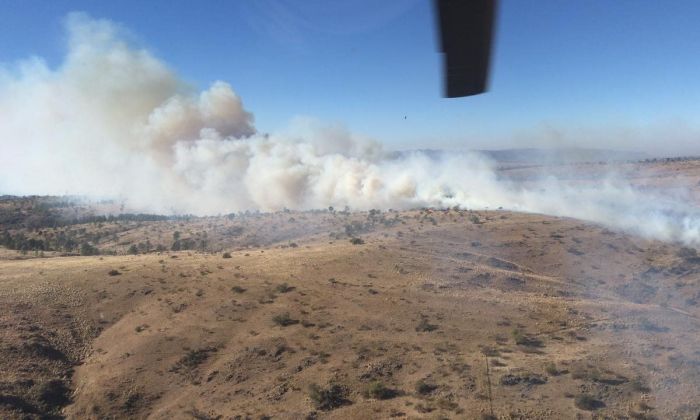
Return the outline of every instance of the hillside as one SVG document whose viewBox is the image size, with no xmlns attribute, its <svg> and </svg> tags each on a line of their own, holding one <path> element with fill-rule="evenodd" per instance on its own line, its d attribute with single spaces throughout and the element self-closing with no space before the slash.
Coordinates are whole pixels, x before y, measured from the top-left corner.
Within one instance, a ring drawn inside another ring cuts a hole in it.
<svg viewBox="0 0 700 420">
<path fill-rule="evenodd" d="M 487 418 L 492 411 L 496 418 L 568 418 L 573 412 L 584 416 L 648 418 L 684 418 L 700 411 L 700 356 L 697 338 L 700 260 L 692 250 L 669 244 L 645 240 L 574 220 L 500 211 L 488 212 L 418 210 L 362 213 L 316 212 L 249 215 L 241 235 L 217 236 L 224 226 L 242 221 L 224 217 L 186 220 L 144 221 L 117 235 L 137 242 L 162 236 L 171 247 L 175 228 L 185 237 L 203 230 L 216 250 L 164 251 L 125 256 L 119 241 L 98 244 L 121 255 L 37 257 L 31 252 L 4 251 L 0 263 L 0 307 L 3 379 L 0 385 L 0 412 L 3 418 L 37 418 L 48 415 L 89 418 Z M 81 227 L 91 232 L 99 225 L 92 223 Z"/>
</svg>

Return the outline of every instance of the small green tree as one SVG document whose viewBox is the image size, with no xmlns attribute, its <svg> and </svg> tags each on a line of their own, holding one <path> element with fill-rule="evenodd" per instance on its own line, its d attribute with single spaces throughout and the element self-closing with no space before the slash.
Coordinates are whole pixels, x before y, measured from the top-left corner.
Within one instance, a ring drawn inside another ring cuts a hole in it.
<svg viewBox="0 0 700 420">
<path fill-rule="evenodd" d="M 100 254 L 98 249 L 87 242 L 83 242 L 80 247 L 80 254 L 84 256 L 89 256 L 96 255 Z"/>
</svg>

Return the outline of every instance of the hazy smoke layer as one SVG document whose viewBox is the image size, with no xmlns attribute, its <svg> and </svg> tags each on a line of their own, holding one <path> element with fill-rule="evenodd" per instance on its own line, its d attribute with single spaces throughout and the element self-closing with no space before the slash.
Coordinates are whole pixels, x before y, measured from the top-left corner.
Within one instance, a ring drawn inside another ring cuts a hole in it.
<svg viewBox="0 0 700 420">
<path fill-rule="evenodd" d="M 499 180 L 487 159 L 474 153 L 435 159 L 417 152 L 400 158 L 387 158 L 378 144 L 358 137 L 338 127 L 323 127 L 308 121 L 298 120 L 288 134 L 257 134 L 252 117 L 228 83 L 216 82 L 203 92 L 195 92 L 149 52 L 129 46 L 113 23 L 76 14 L 67 18 L 68 52 L 62 65 L 52 70 L 40 59 L 30 59 L 10 69 L 0 70 L 0 193 L 73 194 L 118 198 L 134 209 L 166 213 L 217 214 L 249 209 L 274 210 L 349 206 L 354 209 L 457 205 L 468 208 L 502 208 L 575 217 L 594 221 L 661 239 L 696 243 L 700 237 L 700 221 L 681 200 L 666 201 L 640 193 L 628 186 L 610 181 L 594 187 L 573 187 L 555 179 L 526 187 Z"/>
</svg>

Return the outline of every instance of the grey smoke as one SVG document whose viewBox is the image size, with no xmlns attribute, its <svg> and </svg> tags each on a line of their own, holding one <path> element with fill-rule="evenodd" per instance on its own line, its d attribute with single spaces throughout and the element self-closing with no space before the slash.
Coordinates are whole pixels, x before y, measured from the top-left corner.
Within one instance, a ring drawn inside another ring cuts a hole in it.
<svg viewBox="0 0 700 420">
<path fill-rule="evenodd" d="M 285 208 L 304 209 L 349 206 L 354 209 L 453 206 L 478 209 L 503 207 L 507 209 L 581 218 L 653 238 L 697 244 L 700 238 L 700 219 L 684 196 L 668 197 L 643 192 L 612 176 L 599 182 L 577 185 L 554 177 L 528 184 L 500 180 L 491 160 L 477 153 L 461 153 L 436 158 L 417 152 L 391 158 L 378 143 L 355 134 L 342 127 L 325 125 L 309 119 L 296 119 L 285 132 L 268 134 L 256 132 L 253 116 L 227 82 L 217 81 L 203 92 L 197 92 L 148 51 L 128 44 L 116 24 L 75 13 L 67 18 L 68 52 L 58 68 L 51 68 L 37 57 L 0 70 L 0 192 L 23 194 L 74 194 L 121 199 L 132 209 L 164 213 L 218 214 L 250 209 L 277 210 Z"/>
</svg>

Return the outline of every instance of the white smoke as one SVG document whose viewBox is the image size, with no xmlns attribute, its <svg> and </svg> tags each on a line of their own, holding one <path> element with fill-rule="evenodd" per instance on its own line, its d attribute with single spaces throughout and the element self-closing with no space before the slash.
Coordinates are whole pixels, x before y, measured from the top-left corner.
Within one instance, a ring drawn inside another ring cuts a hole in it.
<svg viewBox="0 0 700 420">
<path fill-rule="evenodd" d="M 349 206 L 354 209 L 458 205 L 467 208 L 502 208 L 581 218 L 660 239 L 697 243 L 700 237 L 700 220 L 683 200 L 652 197 L 618 181 L 610 180 L 595 185 L 577 186 L 556 179 L 524 185 L 500 180 L 490 161 L 479 154 L 460 154 L 437 159 L 415 152 L 399 158 L 388 158 L 379 145 L 336 126 L 324 126 L 309 120 L 297 120 L 288 132 L 268 135 L 255 132 L 252 115 L 227 83 L 218 81 L 200 94 L 179 79 L 169 68 L 146 50 L 135 48 L 125 41 L 121 29 L 109 21 L 92 19 L 82 14 L 71 14 L 67 20 L 68 51 L 63 63 L 53 70 L 37 57 L 0 71 L 0 193 L 41 194 L 79 194 L 122 199 L 130 208 L 163 213 L 218 214 L 250 209 L 277 210 L 284 208 L 302 209 Z"/>
</svg>

